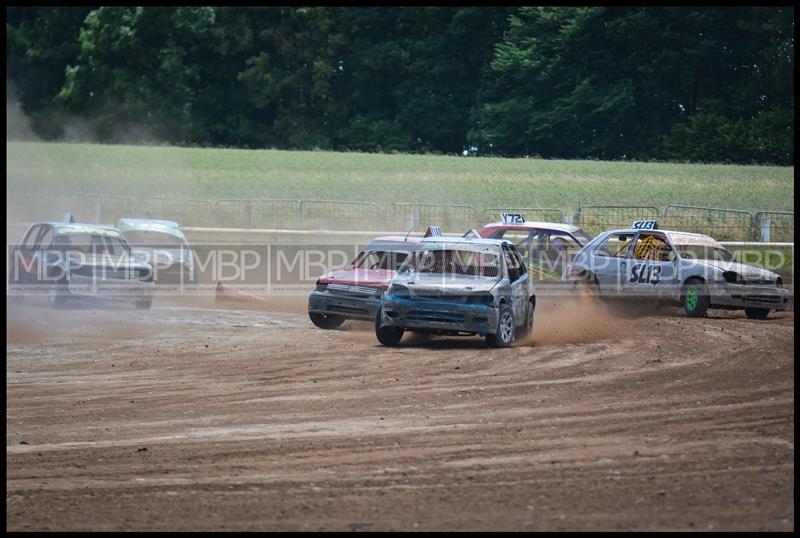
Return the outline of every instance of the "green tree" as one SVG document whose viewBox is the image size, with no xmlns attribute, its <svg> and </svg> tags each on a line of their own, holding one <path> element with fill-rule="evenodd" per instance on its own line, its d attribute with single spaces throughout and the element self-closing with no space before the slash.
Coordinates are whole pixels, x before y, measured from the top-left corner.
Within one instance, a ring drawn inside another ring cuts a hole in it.
<svg viewBox="0 0 800 538">
<path fill-rule="evenodd" d="M 766 148 L 786 147 L 794 131 L 765 125 L 778 117 L 777 110 L 793 111 L 793 21 L 790 10 L 770 8 L 675 8 L 655 7 L 633 8 L 574 8 L 530 7 L 520 8 L 510 19 L 510 28 L 496 48 L 491 65 L 496 77 L 484 90 L 471 135 L 484 152 L 508 155 L 537 154 L 549 157 L 634 158 L 697 158 L 696 137 L 715 136 L 704 145 L 716 148 L 702 160 L 722 159 L 743 163 L 754 158 L 786 163 L 786 152 L 765 156 Z M 747 132 L 755 126 L 765 131 L 758 136 L 760 153 L 754 151 Z M 785 139 L 781 143 L 767 138 L 779 134 Z"/>
<path fill-rule="evenodd" d="M 59 108 L 52 100 L 60 90 L 65 81 L 65 66 L 75 61 L 80 51 L 78 40 L 81 25 L 87 13 L 91 11 L 92 7 L 7 7 L 6 29 L 7 33 L 7 81 L 13 83 L 16 93 L 7 97 L 18 101 L 23 109 L 31 118 L 33 128 L 42 138 L 53 139 L 62 135 L 64 118 Z"/>
<path fill-rule="evenodd" d="M 180 140 L 193 132 L 192 112 L 197 90 L 201 84 L 201 67 L 193 61 L 209 51 L 209 41 L 215 20 L 214 8 L 175 8 L 103 7 L 88 13 L 80 33 L 80 54 L 75 65 L 67 66 L 65 83 L 56 100 L 65 110 L 90 117 L 95 122 L 99 139 L 111 141 L 153 137 L 159 140 Z"/>
<path fill-rule="evenodd" d="M 256 8 L 190 7 L 81 7 L 77 8 L 7 8 L 7 82 L 38 133 L 50 139 L 62 136 L 69 118 L 82 118 L 94 128 L 96 138 L 106 142 L 147 140 L 186 144 L 284 148 L 457 153 L 476 146 L 481 154 L 610 159 L 619 158 L 794 163 L 794 9 L 787 7 L 388 7 L 278 7 Z"/>
<path fill-rule="evenodd" d="M 236 79 L 245 86 L 248 104 L 256 111 L 267 112 L 272 124 L 264 126 L 269 135 L 263 140 L 276 147 L 297 148 L 330 147 L 333 126 L 339 114 L 334 89 L 338 79 L 337 56 L 342 41 L 335 30 L 331 11 L 322 7 L 272 9 L 267 15 L 270 19 L 257 34 L 256 45 Z"/>
</svg>

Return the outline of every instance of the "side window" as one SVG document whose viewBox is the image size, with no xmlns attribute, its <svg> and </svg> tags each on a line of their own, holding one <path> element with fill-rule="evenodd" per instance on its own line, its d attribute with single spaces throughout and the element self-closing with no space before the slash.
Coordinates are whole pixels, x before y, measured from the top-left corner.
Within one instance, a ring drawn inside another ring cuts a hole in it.
<svg viewBox="0 0 800 538">
<path fill-rule="evenodd" d="M 514 256 L 514 252 L 507 246 L 503 246 L 503 253 L 508 270 L 509 279 L 512 283 L 517 280 L 521 274 L 518 258 Z"/>
<path fill-rule="evenodd" d="M 506 239 L 516 246 L 521 249 L 526 249 L 533 233 L 526 230 L 501 230 L 495 233 L 492 237 Z"/>
<path fill-rule="evenodd" d="M 519 267 L 516 258 L 512 254 L 511 250 L 508 246 L 504 246 L 503 249 L 504 255 L 508 268 L 510 269 Z"/>
<path fill-rule="evenodd" d="M 563 233 L 550 233 L 548 244 L 550 248 L 557 251 L 561 251 L 569 249 L 577 251 L 580 247 L 576 240 L 570 235 Z"/>
<path fill-rule="evenodd" d="M 36 242 L 36 250 L 50 249 L 53 243 L 54 235 L 52 227 L 48 226 L 43 226 L 42 231 L 38 234 L 38 238 Z"/>
<path fill-rule="evenodd" d="M 511 254 L 514 259 L 516 264 L 520 269 L 520 275 L 525 274 L 527 271 L 524 261 L 520 254 L 518 250 L 512 247 L 511 249 Z"/>
<path fill-rule="evenodd" d="M 625 257 L 631 242 L 633 238 L 633 234 L 626 234 L 612 234 L 595 249 L 595 254 L 600 256 L 617 257 Z"/>
<path fill-rule="evenodd" d="M 22 242 L 23 248 L 28 249 L 33 249 L 35 245 L 35 241 L 42 229 L 42 225 L 36 225 L 30 229 Z"/>
<path fill-rule="evenodd" d="M 663 236 L 651 234 L 641 234 L 634 245 L 632 257 L 634 259 L 646 261 L 670 261 L 673 259 L 672 254 L 672 249 Z"/>
</svg>

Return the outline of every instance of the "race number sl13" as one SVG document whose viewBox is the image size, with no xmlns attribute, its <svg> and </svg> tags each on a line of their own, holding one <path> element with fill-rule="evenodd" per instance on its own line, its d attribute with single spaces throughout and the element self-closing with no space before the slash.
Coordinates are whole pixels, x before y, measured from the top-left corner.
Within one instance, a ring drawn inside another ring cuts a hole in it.
<svg viewBox="0 0 800 538">
<path fill-rule="evenodd" d="M 657 220 L 642 220 L 640 221 L 635 221 L 633 224 L 632 229 L 641 230 L 652 230 L 657 229 Z"/>
</svg>

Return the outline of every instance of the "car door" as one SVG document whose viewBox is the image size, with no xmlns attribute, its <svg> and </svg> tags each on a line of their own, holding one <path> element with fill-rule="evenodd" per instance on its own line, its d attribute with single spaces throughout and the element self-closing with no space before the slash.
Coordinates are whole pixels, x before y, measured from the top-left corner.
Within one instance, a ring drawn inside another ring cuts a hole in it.
<svg viewBox="0 0 800 538">
<path fill-rule="evenodd" d="M 526 267 L 525 260 L 518 251 L 512 251 L 514 255 L 518 258 L 520 269 L 521 278 L 519 280 L 517 290 L 515 294 L 515 301 L 519 300 L 520 308 L 522 318 L 518 318 L 521 324 L 527 313 L 526 311 L 531 296 L 533 292 L 532 280 L 533 278 Z"/>
<path fill-rule="evenodd" d="M 43 225 L 41 231 L 37 234 L 37 238 L 34 247 L 35 256 L 41 261 L 41 269 L 38 273 L 40 282 L 45 283 L 49 283 L 63 276 L 61 257 L 58 252 L 54 250 L 54 238 L 55 236 L 53 227 L 49 225 Z"/>
<path fill-rule="evenodd" d="M 35 283 L 37 279 L 37 275 L 39 267 L 39 257 L 36 253 L 36 248 L 37 239 L 45 226 L 41 224 L 37 224 L 30 227 L 24 235 L 22 240 L 14 249 L 12 253 L 12 263 L 13 271 L 10 277 L 12 282 L 21 283 Z"/>
<path fill-rule="evenodd" d="M 508 269 L 512 301 L 512 307 L 517 324 L 521 323 L 521 320 L 525 319 L 525 309 L 527 305 L 528 297 L 528 284 L 530 277 L 521 256 L 517 250 L 513 245 L 504 245 L 504 252 Z"/>
<path fill-rule="evenodd" d="M 664 232 L 639 232 L 634 241 L 624 265 L 625 282 L 624 287 L 626 294 L 644 297 L 655 297 L 667 295 L 676 276 L 677 264 L 677 254 L 670 244 Z"/>
<path fill-rule="evenodd" d="M 590 264 L 588 269 L 595 275 L 602 293 L 616 293 L 622 291 L 625 276 L 624 267 L 626 259 L 634 234 L 633 232 L 619 232 L 610 234 L 595 248 L 590 253 Z"/>
</svg>

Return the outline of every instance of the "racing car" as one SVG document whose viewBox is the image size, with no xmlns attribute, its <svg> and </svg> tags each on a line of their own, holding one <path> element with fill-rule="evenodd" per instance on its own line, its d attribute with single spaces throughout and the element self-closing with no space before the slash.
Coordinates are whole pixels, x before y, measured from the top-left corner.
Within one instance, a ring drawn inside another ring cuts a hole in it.
<svg viewBox="0 0 800 538">
<path fill-rule="evenodd" d="M 721 244 L 707 235 L 659 229 L 656 221 L 637 221 L 632 228 L 606 231 L 596 237 L 578 252 L 570 269 L 569 279 L 583 296 L 615 297 L 620 296 L 680 303 L 689 317 L 703 317 L 709 308 L 728 309 L 744 309 L 747 317 L 753 319 L 766 319 L 771 310 L 785 310 L 789 299 L 789 291 L 783 287 L 781 276 L 762 268 L 735 262 L 731 253 Z"/>
<path fill-rule="evenodd" d="M 506 239 L 513 243 L 527 262 L 527 267 L 533 279 L 554 282 L 563 281 L 566 274 L 566 268 L 576 252 L 592 239 L 591 235 L 578 226 L 551 222 L 527 222 L 521 213 L 501 213 L 501 221 L 485 225 L 479 232 L 480 236 L 485 238 Z"/>
<path fill-rule="evenodd" d="M 195 281 L 193 253 L 183 232 L 177 222 L 166 220 L 134 218 L 122 218 L 117 221 L 117 227 L 123 234 L 131 248 L 134 256 L 152 264 L 155 272 L 154 281 L 159 284 L 191 283 Z"/>
<path fill-rule="evenodd" d="M 514 339 L 526 336 L 532 332 L 535 303 L 534 290 L 523 259 L 512 243 L 506 240 L 459 237 L 429 237 L 422 240 L 418 248 L 399 269 L 382 300 L 375 322 L 375 330 L 378 341 L 389 347 L 400 342 L 405 330 L 423 334 L 444 335 L 479 335 L 485 338 L 490 347 L 509 347 Z"/>
<path fill-rule="evenodd" d="M 90 297 L 133 302 L 137 308 L 150 308 L 154 291 L 153 268 L 149 263 L 135 260 L 128 245 L 118 229 L 110 226 L 76 223 L 69 215 L 64 222 L 37 222 L 30 225 L 23 235 L 19 243 L 11 249 L 9 269 L 9 294 L 13 302 L 21 302 L 27 294 L 47 293 L 49 305 L 56 307 L 65 304 L 68 299 Z"/>
<path fill-rule="evenodd" d="M 318 327 L 324 329 L 337 329 L 348 319 L 374 321 L 383 294 L 397 270 L 420 241 L 420 237 L 382 236 L 374 239 L 361 250 L 348 267 L 322 275 L 318 280 L 308 299 L 308 312 L 310 320 Z"/>
</svg>

